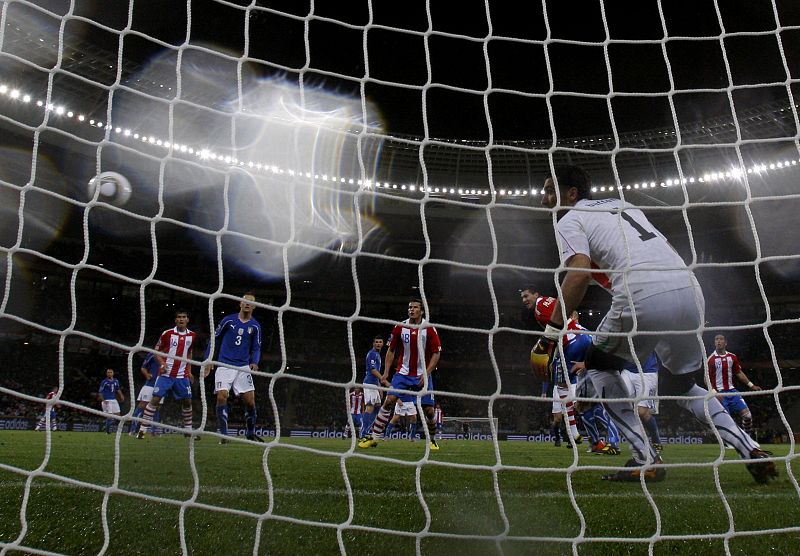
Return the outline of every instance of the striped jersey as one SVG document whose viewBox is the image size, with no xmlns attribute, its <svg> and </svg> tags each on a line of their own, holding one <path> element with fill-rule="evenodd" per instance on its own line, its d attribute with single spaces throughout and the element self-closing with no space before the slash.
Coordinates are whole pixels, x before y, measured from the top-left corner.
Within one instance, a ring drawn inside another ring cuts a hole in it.
<svg viewBox="0 0 800 556">
<path fill-rule="evenodd" d="M 540 296 L 536 301 L 534 305 L 534 314 L 537 321 L 541 326 L 546 327 L 551 320 L 556 301 L 556 298 L 547 296 Z M 567 330 L 587 330 L 573 319 L 568 319 L 567 324 Z M 563 348 L 566 349 L 571 341 L 575 338 L 576 334 L 569 332 L 563 336 L 562 341 Z"/>
<path fill-rule="evenodd" d="M 708 360 L 708 366 L 709 380 L 712 387 L 718 391 L 724 391 L 734 389 L 735 385 L 733 375 L 742 371 L 738 358 L 735 354 L 726 351 L 721 355 L 714 351 L 710 356 Z"/>
<path fill-rule="evenodd" d="M 179 358 L 191 359 L 193 346 L 196 340 L 196 333 L 187 329 L 182 332 L 176 327 L 167 330 L 162 333 L 155 347 L 156 350 L 164 354 L 166 362 L 165 368 L 162 374 L 174 378 L 185 378 L 190 375 L 191 365 L 185 361 L 181 361 Z"/>
<path fill-rule="evenodd" d="M 444 414 L 443 411 L 440 407 L 436 407 L 434 410 L 434 415 L 433 420 L 435 425 L 437 426 L 441 426 L 443 422 L 443 418 Z"/>
<path fill-rule="evenodd" d="M 426 371 L 427 365 L 435 353 L 441 352 L 441 343 L 436 329 L 423 318 L 418 325 L 410 325 L 409 318 L 394 327 L 389 340 L 389 349 L 394 351 L 396 362 L 396 372 L 401 375 L 413 377 L 422 376 Z"/>
<path fill-rule="evenodd" d="M 349 399 L 350 405 L 350 412 L 355 415 L 359 415 L 363 412 L 364 400 L 364 396 L 363 392 L 354 392 L 356 391 L 350 393 Z"/>
</svg>

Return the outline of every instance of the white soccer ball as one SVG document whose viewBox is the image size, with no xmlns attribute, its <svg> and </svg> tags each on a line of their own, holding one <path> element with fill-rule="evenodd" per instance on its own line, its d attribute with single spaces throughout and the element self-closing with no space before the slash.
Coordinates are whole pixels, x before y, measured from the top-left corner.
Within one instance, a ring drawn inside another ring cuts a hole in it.
<svg viewBox="0 0 800 556">
<path fill-rule="evenodd" d="M 131 196 L 132 188 L 127 178 L 117 172 L 107 171 L 99 174 L 90 179 L 88 183 L 88 194 L 90 199 L 94 199 L 97 195 L 97 199 L 115 205 L 122 205 L 126 203 Z"/>
</svg>

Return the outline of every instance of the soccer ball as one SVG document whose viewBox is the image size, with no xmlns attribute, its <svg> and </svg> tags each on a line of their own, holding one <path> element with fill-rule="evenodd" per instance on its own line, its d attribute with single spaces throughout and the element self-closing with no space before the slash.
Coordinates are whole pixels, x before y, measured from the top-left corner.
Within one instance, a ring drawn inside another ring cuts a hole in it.
<svg viewBox="0 0 800 556">
<path fill-rule="evenodd" d="M 110 171 L 106 171 L 95 176 L 89 180 L 87 190 L 90 199 L 94 199 L 97 195 L 97 199 L 115 205 L 122 205 L 126 203 L 130 197 L 132 190 L 131 186 L 127 178 L 116 172 Z"/>
</svg>

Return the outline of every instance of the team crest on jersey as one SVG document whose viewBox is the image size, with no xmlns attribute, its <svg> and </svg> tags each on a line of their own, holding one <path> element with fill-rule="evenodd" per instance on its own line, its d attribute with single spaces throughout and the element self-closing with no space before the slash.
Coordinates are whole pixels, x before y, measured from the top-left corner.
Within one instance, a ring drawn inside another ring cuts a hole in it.
<svg viewBox="0 0 800 556">
<path fill-rule="evenodd" d="M 248 327 L 247 330 L 248 334 L 252 334 L 253 327 L 252 329 L 252 327 Z"/>
<path fill-rule="evenodd" d="M 244 331 L 243 328 L 239 328 L 238 331 L 238 335 L 243 335 Z"/>
</svg>

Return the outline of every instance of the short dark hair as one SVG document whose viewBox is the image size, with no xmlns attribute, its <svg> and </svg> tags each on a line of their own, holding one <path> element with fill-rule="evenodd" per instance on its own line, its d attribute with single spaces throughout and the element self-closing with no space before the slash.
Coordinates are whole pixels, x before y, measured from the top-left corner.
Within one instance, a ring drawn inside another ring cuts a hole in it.
<svg viewBox="0 0 800 556">
<path fill-rule="evenodd" d="M 575 187 L 578 193 L 578 199 L 587 199 L 591 198 L 591 177 L 583 168 L 573 165 L 555 165 L 553 173 L 546 177 L 556 180 L 559 189 L 563 190 Z"/>
<path fill-rule="evenodd" d="M 539 290 L 536 286 L 529 284 L 523 286 L 522 287 L 519 291 L 521 292 L 528 291 L 532 293 L 537 293 L 540 291 Z"/>
<path fill-rule="evenodd" d="M 409 300 L 408 304 L 414 303 L 418 303 L 419 304 L 421 308 L 423 313 L 425 313 L 425 308 L 423 303 L 421 299 L 419 298 L 413 297 Z"/>
<path fill-rule="evenodd" d="M 374 335 L 373 341 L 378 340 L 384 341 L 383 340 L 384 338 L 380 335 L 376 335 L 375 337 Z"/>
<path fill-rule="evenodd" d="M 176 318 L 181 314 L 185 314 L 187 317 L 188 319 L 189 315 L 188 311 L 182 308 L 181 308 L 174 310 L 174 317 Z"/>
</svg>

